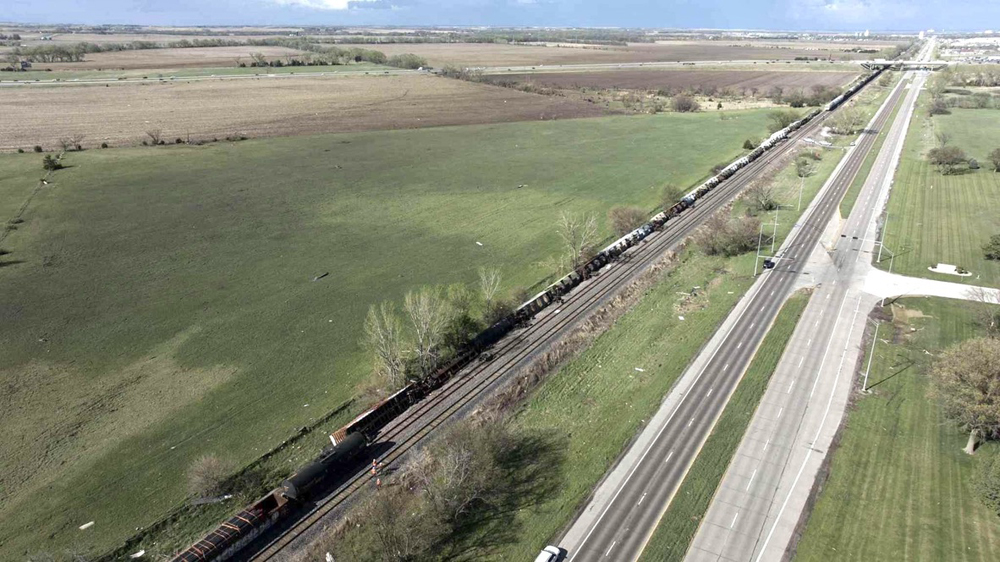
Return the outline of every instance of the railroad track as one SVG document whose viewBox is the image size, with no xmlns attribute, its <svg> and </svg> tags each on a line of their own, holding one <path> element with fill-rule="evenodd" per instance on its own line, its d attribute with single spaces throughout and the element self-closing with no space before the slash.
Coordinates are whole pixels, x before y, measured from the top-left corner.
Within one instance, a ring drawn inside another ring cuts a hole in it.
<svg viewBox="0 0 1000 562">
<path fill-rule="evenodd" d="M 701 199 L 698 203 L 667 222 L 662 229 L 627 251 L 616 261 L 566 295 L 559 306 L 552 305 L 538 315 L 528 327 L 517 329 L 497 343 L 491 350 L 494 358 L 490 361 L 470 364 L 427 398 L 413 406 L 384 428 L 376 442 L 393 443 L 379 458 L 385 466 L 391 466 L 416 447 L 431 433 L 462 410 L 472 406 L 515 372 L 580 324 L 591 314 L 647 269 L 669 250 L 681 243 L 692 231 L 746 188 L 759 174 L 796 149 L 799 141 L 818 132 L 829 113 L 824 111 L 780 144 L 740 170 Z M 281 555 L 300 538 L 314 530 L 325 517 L 347 501 L 362 488 L 371 486 L 371 476 L 364 470 L 352 476 L 334 492 L 319 502 L 287 530 L 252 554 L 251 560 L 272 560 Z"/>
</svg>

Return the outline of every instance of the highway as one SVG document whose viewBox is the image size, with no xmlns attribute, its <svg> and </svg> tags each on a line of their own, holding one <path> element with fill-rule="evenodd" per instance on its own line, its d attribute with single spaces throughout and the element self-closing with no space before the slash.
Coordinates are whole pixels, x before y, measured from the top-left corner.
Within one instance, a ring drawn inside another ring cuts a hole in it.
<svg viewBox="0 0 1000 562">
<path fill-rule="evenodd" d="M 858 344 L 864 331 L 868 313 L 879 299 L 864 288 L 872 273 L 871 259 L 878 231 L 877 218 L 886 200 L 918 92 L 927 75 L 917 74 L 851 213 L 840 229 L 832 228 L 836 242 L 831 253 L 818 247 L 806 269 L 818 285 L 776 369 L 768 389 L 689 550 L 687 560 L 700 562 L 782 560 L 794 545 L 795 537 L 827 452 L 845 412 L 854 382 L 852 375 L 863 353 Z"/>
<path fill-rule="evenodd" d="M 639 557 L 691 465 L 712 429 L 786 298 L 794 290 L 800 272 L 820 238 L 823 230 L 874 144 L 878 135 L 870 131 L 862 135 L 855 146 L 850 150 L 782 247 L 777 267 L 763 274 L 747 294 L 699 359 L 692 365 L 633 447 L 595 493 L 591 502 L 560 542 L 573 561 L 634 560 Z M 881 130 L 906 90 L 900 82 L 877 113 L 868 129 Z"/>
</svg>

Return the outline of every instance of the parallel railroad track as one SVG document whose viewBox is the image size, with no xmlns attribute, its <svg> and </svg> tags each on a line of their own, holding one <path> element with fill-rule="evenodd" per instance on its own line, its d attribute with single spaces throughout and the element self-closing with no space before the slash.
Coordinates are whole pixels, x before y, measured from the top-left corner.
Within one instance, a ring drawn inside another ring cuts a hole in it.
<svg viewBox="0 0 1000 562">
<path fill-rule="evenodd" d="M 654 263 L 667 251 L 675 247 L 706 219 L 729 202 L 772 164 L 796 149 L 799 141 L 818 132 L 829 112 L 823 112 L 791 135 L 779 145 L 739 171 L 699 200 L 697 204 L 666 223 L 661 231 L 655 233 L 567 295 L 558 307 L 554 304 L 538 315 L 530 326 L 516 330 L 504 338 L 491 349 L 494 358 L 488 362 L 477 362 L 468 366 L 432 394 L 403 413 L 379 434 L 378 441 L 394 443 L 379 459 L 386 466 L 390 466 L 419 444 L 425 437 L 460 411 L 476 403 L 487 395 L 490 388 L 501 383 L 520 366 L 559 340 L 563 335 L 579 325 L 592 313 Z M 366 470 L 351 477 L 334 492 L 321 500 L 296 523 L 252 555 L 251 560 L 270 560 L 282 555 L 300 537 L 319 527 L 322 520 L 372 481 Z"/>
</svg>

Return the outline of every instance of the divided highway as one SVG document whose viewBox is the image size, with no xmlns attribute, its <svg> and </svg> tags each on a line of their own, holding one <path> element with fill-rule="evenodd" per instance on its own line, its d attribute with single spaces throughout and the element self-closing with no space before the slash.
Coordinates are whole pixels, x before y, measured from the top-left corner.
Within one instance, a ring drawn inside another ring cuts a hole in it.
<svg viewBox="0 0 1000 562">
<path fill-rule="evenodd" d="M 904 86 L 900 82 L 877 113 L 870 130 L 862 134 L 857 144 L 844 158 L 827 184 L 784 244 L 777 267 L 765 273 L 744 298 L 718 338 L 719 344 L 701 364 L 696 363 L 678 385 L 689 384 L 672 407 L 668 399 L 665 419 L 654 419 L 639 441 L 641 450 L 629 453 L 595 495 L 595 499 L 564 537 L 561 545 L 569 550 L 570 561 L 634 560 L 638 558 L 745 371 L 785 300 L 793 290 L 800 271 L 819 239 L 825 226 L 857 174 L 876 141 L 878 131 L 885 125 L 904 92 Z"/>
</svg>

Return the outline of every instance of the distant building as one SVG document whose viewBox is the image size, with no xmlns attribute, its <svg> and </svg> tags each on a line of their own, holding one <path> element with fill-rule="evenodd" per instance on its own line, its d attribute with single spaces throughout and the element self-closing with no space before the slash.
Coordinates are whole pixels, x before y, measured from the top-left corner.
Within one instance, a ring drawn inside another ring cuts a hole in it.
<svg viewBox="0 0 1000 562">
<path fill-rule="evenodd" d="M 922 41 L 925 37 L 925 33 L 924 31 L 920 31 L 918 35 L 918 39 Z"/>
<path fill-rule="evenodd" d="M 868 38 L 870 35 L 869 29 L 868 31 L 867 28 L 864 32 L 863 36 L 866 38 Z"/>
<path fill-rule="evenodd" d="M 32 65 L 30 61 L 20 61 L 20 68 L 22 71 L 30 69 Z"/>
</svg>

